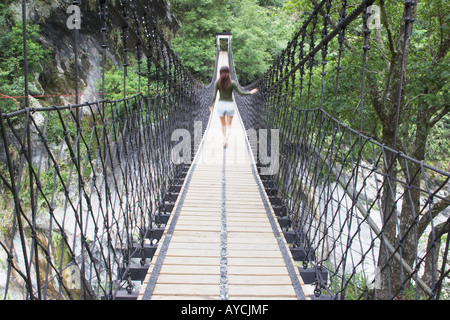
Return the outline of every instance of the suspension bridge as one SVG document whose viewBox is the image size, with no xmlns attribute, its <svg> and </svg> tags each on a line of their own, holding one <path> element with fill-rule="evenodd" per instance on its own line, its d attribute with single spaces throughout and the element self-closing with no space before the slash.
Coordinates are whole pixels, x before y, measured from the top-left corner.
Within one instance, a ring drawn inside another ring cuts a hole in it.
<svg viewBox="0 0 450 320">
<path fill-rule="evenodd" d="M 146 1 L 99 1 L 99 16 L 101 21 L 103 73 L 107 62 L 108 36 L 112 29 L 120 29 L 123 46 L 123 98 L 98 100 L 61 106 L 31 108 L 27 97 L 18 111 L 0 114 L 2 159 L 0 170 L 2 192 L 7 204 L 2 210 L 0 293 L 4 299 L 196 300 L 279 299 L 311 300 L 321 299 L 437 299 L 448 297 L 449 247 L 449 174 L 384 145 L 347 126 L 324 110 L 324 104 L 338 105 L 339 81 L 348 27 L 362 22 L 361 57 L 365 62 L 369 49 L 369 7 L 374 1 L 364 0 L 357 6 L 325 0 L 319 2 L 270 69 L 257 81 L 244 89 L 258 88 L 258 93 L 251 96 L 234 95 L 237 110 L 228 147 L 224 149 L 218 114 L 209 111 L 218 70 L 225 64 L 231 67 L 233 79 L 238 81 L 234 68 L 231 33 L 218 33 L 215 71 L 209 85 L 200 84 L 182 65 L 159 29 Z M 140 93 L 127 94 L 127 76 L 134 61 L 138 67 Z M 325 97 L 324 86 L 313 87 L 314 78 L 323 84 L 326 77 L 336 79 L 332 99 Z M 411 30 L 413 1 L 405 1 L 404 29 Z M 333 75 L 325 72 L 330 49 L 338 57 Z M 361 111 L 364 105 L 365 69 L 364 62 L 358 80 L 361 84 Z M 332 8 L 340 14 L 338 25 L 332 25 L 329 18 Z M 74 29 L 75 43 L 81 35 Z M 78 58 L 75 45 L 75 67 Z M 25 98 L 30 93 L 25 85 Z"/>
<path fill-rule="evenodd" d="M 232 128 L 229 147 L 223 148 L 223 137 L 218 116 L 213 112 L 205 135 L 180 193 L 181 200 L 176 203 L 173 216 L 164 235 L 164 239 L 156 254 L 156 261 L 143 284 L 148 284 L 143 292 L 142 299 L 180 298 L 185 299 L 205 298 L 209 299 L 266 298 L 306 298 L 301 288 L 301 281 L 279 227 L 262 184 L 257 175 L 255 164 L 249 161 L 253 158 L 241 119 L 238 114 Z M 218 57 L 218 67 L 228 65 L 228 53 L 221 51 Z"/>
</svg>

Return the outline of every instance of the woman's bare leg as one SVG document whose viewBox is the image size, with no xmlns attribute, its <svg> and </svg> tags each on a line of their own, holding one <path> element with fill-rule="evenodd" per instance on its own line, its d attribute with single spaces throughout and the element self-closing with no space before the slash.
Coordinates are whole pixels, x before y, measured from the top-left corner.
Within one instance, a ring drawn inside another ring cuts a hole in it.
<svg viewBox="0 0 450 320">
<path fill-rule="evenodd" d="M 220 118 L 220 119 L 222 127 L 222 132 L 224 137 L 224 141 L 225 141 L 226 133 L 226 121 L 225 116 L 221 117 Z"/>
<path fill-rule="evenodd" d="M 227 146 L 230 133 L 231 129 L 232 119 L 233 121 L 233 116 L 227 116 L 226 123 L 226 132 L 224 145 Z"/>
</svg>

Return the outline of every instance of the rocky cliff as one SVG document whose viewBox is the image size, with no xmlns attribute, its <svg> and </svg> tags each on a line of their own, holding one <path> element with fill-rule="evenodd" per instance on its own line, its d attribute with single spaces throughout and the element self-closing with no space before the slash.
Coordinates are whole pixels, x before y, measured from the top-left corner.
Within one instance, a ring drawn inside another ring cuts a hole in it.
<svg viewBox="0 0 450 320">
<path fill-rule="evenodd" d="M 50 51 L 50 56 L 40 72 L 30 75 L 30 104 L 35 107 L 72 104 L 75 102 L 75 32 L 67 27 L 67 20 L 71 15 L 67 12 L 68 2 L 49 0 L 28 0 L 27 5 L 27 20 L 33 24 L 39 24 L 40 28 L 39 44 Z M 11 196 L 6 196 L 10 191 L 0 178 L 0 298 L 25 300 L 26 284 L 17 271 L 29 268 L 35 270 L 39 269 L 39 276 L 44 280 L 48 271 L 45 258 L 60 263 L 66 258 L 67 250 L 60 235 L 56 233 L 55 225 L 49 217 L 48 207 L 41 212 L 39 208 L 35 218 L 37 234 L 30 236 L 28 228 L 25 233 L 26 240 L 22 242 L 19 233 L 12 231 L 17 229 L 13 211 L 15 207 Z M 101 78 L 102 52 L 102 26 L 96 0 L 81 1 L 80 7 L 82 23 L 78 33 L 76 46 L 78 55 L 78 84 L 81 102 L 94 101 L 100 98 L 98 94 L 98 85 Z M 151 10 L 150 15 L 156 18 L 160 29 L 169 40 L 178 27 L 178 22 L 172 17 L 166 0 L 143 0 Z M 118 28 L 110 23 L 107 41 L 108 48 L 107 53 L 108 67 L 122 67 L 123 48 Z M 48 155 L 35 129 L 31 129 L 30 138 L 33 162 L 43 178 L 52 164 L 46 160 Z M 25 132 L 23 122 L 17 121 L 7 128 L 5 133 L 9 142 L 9 152 L 13 160 L 13 166 L 18 167 L 21 147 L 14 132 Z M 65 220 L 63 202 L 73 195 L 73 188 L 69 185 L 66 195 L 58 190 L 54 192 L 55 209 L 51 212 L 54 220 L 61 221 Z M 29 201 L 31 192 L 26 187 L 27 174 L 25 165 L 22 174 L 21 199 L 24 216 L 31 216 Z M 50 152 L 57 154 L 59 163 L 63 165 L 70 162 L 66 143 L 53 143 L 47 140 Z M 39 256 L 37 260 L 26 262 L 21 257 L 22 250 L 32 253 L 36 238 L 47 251 L 48 257 Z M 4 140 L 0 134 L 0 173 L 8 181 L 9 174 L 6 168 L 6 157 Z M 8 0 L 16 20 L 20 20 L 22 16 L 21 0 Z M 48 298 L 59 298 L 58 290 L 50 281 L 46 289 Z M 43 127 L 46 120 L 41 112 L 33 115 L 34 127 Z M 67 269 L 62 274 L 62 281 L 66 287 L 70 287 L 69 283 L 72 269 Z M 64 232 L 71 238 L 80 237 L 67 227 Z M 65 221 L 66 226 L 74 226 L 76 223 L 71 215 L 71 221 Z M 47 131 L 47 139 L 55 136 Z M 72 292 L 75 298 L 81 293 Z M 52 170 L 49 170 L 52 182 Z M 52 237 L 44 236 L 52 233 Z"/>
<path fill-rule="evenodd" d="M 41 32 L 40 41 L 43 47 L 50 49 L 51 57 L 43 67 L 42 73 L 33 75 L 30 79 L 37 90 L 35 95 L 42 104 L 49 104 L 62 105 L 74 103 L 75 83 L 75 31 L 68 28 L 67 23 L 73 12 L 66 13 L 70 2 L 49 0 L 29 0 L 27 4 L 27 18 L 31 23 L 39 24 Z M 99 13 L 98 1 L 94 0 L 80 1 L 79 7 L 81 15 L 81 27 L 77 38 L 78 66 L 78 83 L 80 98 L 80 102 L 97 100 L 98 83 L 101 76 L 102 47 L 103 43 L 101 29 L 102 25 Z M 170 39 L 178 29 L 178 23 L 171 13 L 167 0 L 142 0 L 151 11 L 149 15 L 156 18 L 159 29 L 165 33 L 166 38 Z M 107 56 L 109 66 L 121 67 L 122 54 L 121 47 L 120 30 L 111 24 L 107 32 L 108 36 L 107 43 L 108 47 Z M 11 5 L 17 16 L 21 17 L 21 1 L 14 1 Z"/>
</svg>

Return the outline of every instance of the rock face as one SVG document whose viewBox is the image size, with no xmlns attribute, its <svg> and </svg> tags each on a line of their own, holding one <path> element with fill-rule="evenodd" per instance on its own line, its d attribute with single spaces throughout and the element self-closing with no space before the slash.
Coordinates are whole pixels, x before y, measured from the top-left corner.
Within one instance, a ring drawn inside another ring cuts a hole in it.
<svg viewBox="0 0 450 320">
<path fill-rule="evenodd" d="M 38 0 L 28 0 L 27 5 L 27 20 L 40 25 L 41 32 L 39 41 L 43 47 L 51 50 L 51 56 L 40 74 L 34 74 L 30 79 L 39 96 L 43 95 L 47 97 L 30 97 L 30 107 L 47 107 L 53 105 L 65 105 L 75 103 L 75 66 L 74 51 L 75 43 L 74 30 L 69 29 L 66 23 L 71 13 L 67 13 L 68 1 Z M 78 55 L 78 85 L 80 97 L 79 102 L 94 101 L 101 98 L 98 94 L 98 84 L 101 77 L 102 53 L 103 38 L 101 30 L 102 26 L 96 0 L 85 0 L 80 4 L 82 23 L 78 33 L 77 49 Z M 5 247 L 0 246 L 0 297 L 10 299 L 27 299 L 24 279 L 14 270 L 25 270 L 28 264 L 32 270 L 46 271 L 46 267 L 23 261 L 21 253 L 22 249 L 32 253 L 34 240 L 26 233 L 27 240 L 22 242 L 18 234 L 13 232 L 12 213 L 7 210 L 0 213 L 0 241 Z M 150 16 L 154 17 L 169 40 L 178 28 L 178 24 L 169 11 L 169 6 L 165 0 L 142 0 L 150 9 Z M 66 253 L 61 251 L 60 241 L 53 236 L 51 242 L 46 242 L 47 237 L 40 237 L 54 232 L 55 225 L 50 223 L 48 213 L 42 215 L 38 211 L 36 221 L 36 228 L 41 234 L 35 235 L 55 261 L 61 261 Z M 121 55 L 123 51 L 121 45 L 120 32 L 111 25 L 107 41 L 108 45 L 107 56 L 109 66 L 119 67 L 123 64 Z M 32 129 L 30 135 L 33 164 L 43 174 L 52 165 L 44 160 L 48 157 L 47 150 L 43 148 L 39 133 Z M 61 281 L 70 289 L 75 296 L 79 296 L 76 275 L 78 270 L 75 265 L 63 272 Z M 20 145 L 13 131 L 21 133 L 25 132 L 24 123 L 16 122 L 13 130 L 5 132 L 12 151 L 14 149 L 15 157 L 20 154 Z M 58 159 L 61 163 L 70 162 L 67 146 L 63 143 L 59 145 L 49 145 L 50 152 L 58 155 Z M 56 207 L 52 217 L 58 221 L 66 220 L 64 208 Z M 43 127 L 46 120 L 44 114 L 34 113 L 33 118 L 37 127 Z M 0 134 L 0 166 L 6 162 L 5 144 Z M 21 18 L 21 1 L 17 0 L 10 4 L 18 19 Z M 63 203 L 66 199 L 63 193 L 55 192 L 54 203 Z M 59 296 L 56 289 L 48 286 L 47 298 L 55 298 Z M 72 200 L 76 198 L 77 191 L 69 186 L 68 195 Z M 0 185 L 0 197 L 10 191 Z M 72 230 L 65 230 L 68 237 L 80 237 L 72 234 Z M 8 265 L 9 258 L 13 258 L 14 268 Z M 75 221 L 66 221 L 66 226 L 74 225 Z M 92 206 L 100 206 L 97 202 Z M 93 254 L 101 255 L 93 250 Z"/>
<path fill-rule="evenodd" d="M 67 13 L 69 2 L 42 0 L 29 0 L 27 4 L 27 20 L 34 24 L 39 24 L 41 32 L 39 41 L 43 47 L 51 51 L 51 56 L 48 62 L 43 67 L 42 73 L 30 76 L 31 86 L 35 89 L 37 98 L 30 98 L 30 107 L 47 107 L 53 105 L 67 105 L 76 103 L 75 94 L 75 32 L 67 27 L 67 20 L 71 17 L 72 12 Z M 98 85 L 101 78 L 102 56 L 102 46 L 103 42 L 101 29 L 102 25 L 96 0 L 80 1 L 81 25 L 77 36 L 78 68 L 78 91 L 79 103 L 94 101 L 102 98 L 98 93 Z M 169 4 L 164 0 L 141 0 L 152 11 L 148 14 L 157 21 L 159 30 L 165 33 L 166 39 L 170 39 L 179 28 L 179 24 L 170 12 Z M 119 69 L 123 63 L 122 54 L 120 34 L 115 26 L 111 26 L 108 33 L 109 37 L 106 41 L 108 46 L 107 55 L 108 64 Z M 10 6 L 17 20 L 22 19 L 22 6 L 21 1 L 17 0 L 12 2 Z M 0 138 L 0 163 L 6 163 L 6 158 L 4 142 Z M 12 133 L 7 132 L 11 143 L 18 146 Z M 38 147 L 40 143 L 39 137 L 35 135 L 32 144 Z M 34 152 L 45 151 L 41 148 L 33 148 Z M 38 159 L 40 154 L 33 154 L 33 159 Z M 23 131 L 18 127 L 19 132 Z"/>
<path fill-rule="evenodd" d="M 74 97 L 70 95 L 75 93 L 75 55 L 74 51 L 75 43 L 75 31 L 68 28 L 67 22 L 74 12 L 67 13 L 69 3 L 60 1 L 30 0 L 27 5 L 27 19 L 41 26 L 41 44 L 52 51 L 52 60 L 45 66 L 42 74 L 36 75 L 36 87 L 42 90 L 42 94 L 60 97 L 59 101 L 55 98 L 53 103 L 62 105 L 74 103 Z M 103 41 L 101 31 L 102 25 L 96 0 L 82 1 L 79 5 L 81 16 L 81 26 L 79 30 L 77 39 L 78 65 L 78 83 L 80 98 L 80 102 L 97 100 L 98 82 L 101 77 L 102 45 Z M 164 0 L 141 0 L 152 11 L 148 14 L 155 19 L 166 37 L 170 39 L 179 27 L 178 23 L 171 13 L 168 3 Z M 108 47 L 107 56 L 109 62 L 117 67 L 121 65 L 121 57 L 122 51 L 117 49 L 121 47 L 120 37 L 113 26 L 109 29 L 107 43 Z M 17 16 L 21 15 L 21 1 L 17 1 L 11 5 Z"/>
</svg>

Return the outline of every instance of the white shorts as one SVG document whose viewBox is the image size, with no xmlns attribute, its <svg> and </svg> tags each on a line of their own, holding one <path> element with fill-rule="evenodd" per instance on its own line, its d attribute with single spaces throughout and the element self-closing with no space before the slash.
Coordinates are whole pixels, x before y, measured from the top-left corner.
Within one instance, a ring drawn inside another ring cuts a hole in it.
<svg viewBox="0 0 450 320">
<path fill-rule="evenodd" d="M 227 101 L 219 100 L 217 103 L 217 110 L 219 117 L 222 117 L 226 115 L 229 116 L 234 116 L 235 110 L 235 105 L 234 101 Z"/>
</svg>

